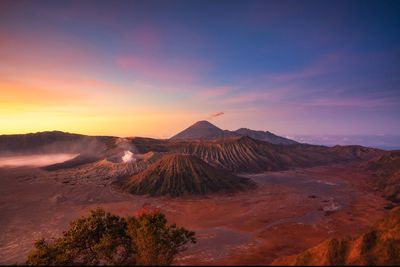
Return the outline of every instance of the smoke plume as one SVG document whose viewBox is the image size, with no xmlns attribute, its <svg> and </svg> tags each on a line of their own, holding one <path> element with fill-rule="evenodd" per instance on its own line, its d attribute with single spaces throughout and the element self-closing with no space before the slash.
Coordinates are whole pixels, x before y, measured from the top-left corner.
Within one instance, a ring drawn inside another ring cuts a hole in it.
<svg viewBox="0 0 400 267">
<path fill-rule="evenodd" d="M 211 114 L 209 118 L 211 119 L 214 118 L 221 116 L 225 114 L 224 112 L 216 112 L 218 113 Z"/>
</svg>

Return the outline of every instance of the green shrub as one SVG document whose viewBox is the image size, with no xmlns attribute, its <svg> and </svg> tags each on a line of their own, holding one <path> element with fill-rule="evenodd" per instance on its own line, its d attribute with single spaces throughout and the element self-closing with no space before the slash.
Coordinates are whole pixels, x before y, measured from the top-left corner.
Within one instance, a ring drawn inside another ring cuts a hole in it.
<svg viewBox="0 0 400 267">
<path fill-rule="evenodd" d="M 35 242 L 35 248 L 29 255 L 26 264 L 31 265 L 170 265 L 177 254 L 187 249 L 187 244 L 196 242 L 194 233 L 183 228 L 179 228 L 175 225 L 168 225 L 165 215 L 158 211 L 148 212 L 144 212 L 135 217 L 121 217 L 107 213 L 103 210 L 99 208 L 91 212 L 89 216 L 78 219 L 72 222 L 69 229 L 63 233 L 63 236 L 50 242 L 42 239 Z"/>
</svg>

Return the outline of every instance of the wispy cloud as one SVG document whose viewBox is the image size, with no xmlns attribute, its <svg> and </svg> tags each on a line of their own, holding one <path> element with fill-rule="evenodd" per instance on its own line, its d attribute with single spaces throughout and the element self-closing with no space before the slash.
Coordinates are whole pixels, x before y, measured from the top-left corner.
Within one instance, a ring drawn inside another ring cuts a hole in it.
<svg viewBox="0 0 400 267">
<path fill-rule="evenodd" d="M 214 113 L 209 116 L 210 119 L 214 118 L 219 117 L 225 114 L 224 112 L 216 112 L 218 113 Z"/>
<path fill-rule="evenodd" d="M 115 59 L 115 63 L 118 68 L 131 74 L 140 79 L 149 79 L 156 82 L 187 83 L 199 81 L 205 72 L 210 69 L 211 65 L 210 63 L 195 59 L 169 58 L 171 57 L 165 58 L 155 57 L 147 56 L 149 57 L 133 54 L 119 56 Z"/>
<path fill-rule="evenodd" d="M 367 108 L 384 107 L 392 105 L 396 105 L 397 103 L 391 99 L 383 98 L 377 98 L 355 97 L 344 96 L 342 97 L 320 98 L 314 99 L 304 105 L 308 106 L 314 106 L 337 107 L 348 107 L 363 108 Z"/>
<path fill-rule="evenodd" d="M 288 72 L 274 73 L 269 73 L 264 76 L 265 79 L 274 82 L 289 82 L 307 79 L 311 79 L 319 76 L 328 74 L 333 72 L 339 69 L 341 61 L 345 58 L 341 53 L 330 53 L 320 57 L 319 59 L 307 65 L 300 69 Z"/>
</svg>

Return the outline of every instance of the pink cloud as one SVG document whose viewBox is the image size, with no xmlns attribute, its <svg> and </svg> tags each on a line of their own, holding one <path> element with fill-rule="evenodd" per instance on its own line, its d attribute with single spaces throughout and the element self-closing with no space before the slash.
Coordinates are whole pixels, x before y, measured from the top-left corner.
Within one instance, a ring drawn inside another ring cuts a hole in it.
<svg viewBox="0 0 400 267">
<path fill-rule="evenodd" d="M 120 56 L 115 59 L 116 66 L 122 70 L 130 72 L 139 78 L 150 79 L 160 82 L 181 82 L 185 83 L 198 81 L 201 77 L 203 73 L 209 69 L 211 65 L 206 62 L 195 60 L 191 60 L 176 58 L 171 58 L 165 59 L 135 55 L 128 55 L 126 56 Z"/>
<path fill-rule="evenodd" d="M 209 99 L 227 96 L 229 93 L 234 91 L 235 89 L 234 87 L 228 86 L 222 86 L 218 87 L 206 88 L 200 90 L 196 93 L 196 97 L 198 97 L 202 99 Z"/>
<path fill-rule="evenodd" d="M 338 107 L 360 107 L 365 108 L 380 107 L 384 107 L 392 104 L 396 104 L 388 99 L 378 98 L 372 99 L 368 98 L 346 97 L 336 97 L 334 98 L 322 98 L 316 99 L 307 104 L 307 105 L 311 106 L 315 106 Z"/>
<path fill-rule="evenodd" d="M 157 29 L 153 27 L 145 26 L 142 26 L 135 28 L 135 30 L 125 33 L 124 37 L 125 41 L 131 44 L 147 49 L 152 49 L 150 50 L 158 49 L 161 47 L 161 43 L 166 41 L 165 40 L 165 36 Z"/>
<path fill-rule="evenodd" d="M 8 68 L 16 66 L 18 70 L 29 67 L 35 70 L 39 68 L 47 68 L 51 70 L 63 68 L 70 66 L 87 66 L 99 60 L 99 53 L 97 47 L 90 43 L 81 40 L 73 35 L 57 31 L 49 25 L 38 33 L 33 33 L 28 31 L 22 32 L 17 32 L 9 30 L 2 30 L 0 33 L 0 42 L 2 45 L 0 52 L 0 58 L 6 63 Z"/>
<path fill-rule="evenodd" d="M 150 22 L 146 24 L 136 25 L 136 26 L 124 32 L 122 39 L 123 43 L 129 48 L 133 47 L 139 49 L 153 53 L 151 54 L 158 53 L 162 50 L 167 50 L 175 47 L 178 45 L 185 45 L 193 51 L 204 48 L 208 44 L 205 38 L 181 25 L 174 25 L 169 27 L 151 24 Z"/>
<path fill-rule="evenodd" d="M 118 9 L 113 7 L 101 8 L 93 8 L 93 4 L 88 1 L 83 1 L 77 2 L 73 1 L 65 2 L 60 6 L 56 6 L 48 5 L 45 9 L 31 1 L 26 1 L 28 2 L 24 2 L 24 6 L 30 10 L 30 12 L 35 13 L 42 17 L 46 17 L 52 19 L 68 21 L 79 21 L 85 23 L 89 23 L 97 26 L 100 28 L 109 27 L 115 30 L 119 30 L 121 26 L 117 19 L 120 15 Z"/>
<path fill-rule="evenodd" d="M 212 120 L 218 117 L 220 117 L 226 114 L 224 113 L 226 112 L 220 111 L 222 112 L 216 112 L 211 114 L 204 119 L 208 120 Z"/>
<path fill-rule="evenodd" d="M 314 66 L 306 68 L 295 72 L 289 73 L 279 74 L 269 75 L 267 76 L 271 81 L 276 82 L 285 82 L 294 80 L 303 79 L 307 78 L 314 77 L 323 73 L 324 72 L 323 68 L 321 68 L 318 66 Z"/>
<path fill-rule="evenodd" d="M 266 103 L 270 103 L 285 102 L 288 95 L 292 95 L 296 92 L 296 88 L 286 87 L 288 88 L 281 88 L 269 89 L 254 91 L 246 91 L 239 94 L 230 96 L 225 98 L 221 100 L 223 103 L 231 105 L 242 104 L 249 104 L 253 103 L 257 101 L 263 101 Z"/>
<path fill-rule="evenodd" d="M 334 71 L 339 67 L 337 63 L 343 58 L 344 58 L 342 54 L 336 53 L 332 53 L 334 54 L 329 54 L 322 57 L 316 61 L 302 69 L 296 71 L 284 73 L 273 74 L 269 74 L 265 75 L 265 79 L 275 82 L 287 82 L 315 77 L 324 74 Z"/>
</svg>

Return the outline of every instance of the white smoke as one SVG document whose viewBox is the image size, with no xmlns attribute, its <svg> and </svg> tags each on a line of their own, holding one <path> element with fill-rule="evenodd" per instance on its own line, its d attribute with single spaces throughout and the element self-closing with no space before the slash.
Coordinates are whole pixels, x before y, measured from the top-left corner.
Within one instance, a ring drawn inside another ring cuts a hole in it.
<svg viewBox="0 0 400 267">
<path fill-rule="evenodd" d="M 125 163 L 133 161 L 136 161 L 136 158 L 133 157 L 134 154 L 131 151 L 127 150 L 125 151 L 124 152 L 124 156 L 122 156 L 122 161 Z"/>
</svg>

